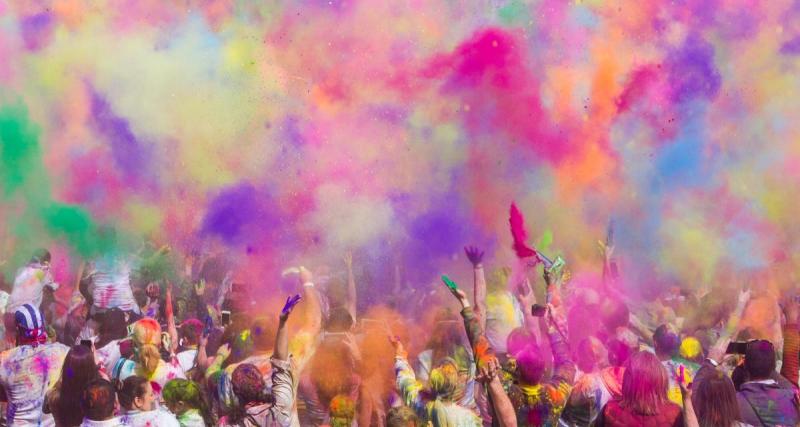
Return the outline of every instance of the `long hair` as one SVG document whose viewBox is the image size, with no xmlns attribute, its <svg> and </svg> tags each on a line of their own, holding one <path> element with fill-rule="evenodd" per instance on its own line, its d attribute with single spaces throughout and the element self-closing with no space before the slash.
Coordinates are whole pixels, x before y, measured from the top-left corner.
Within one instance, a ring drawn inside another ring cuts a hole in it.
<svg viewBox="0 0 800 427">
<path fill-rule="evenodd" d="M 722 372 L 715 369 L 713 373 L 704 376 L 700 382 L 696 381 L 693 385 L 692 401 L 699 423 L 701 427 L 714 427 L 718 426 L 729 427 L 742 419 L 736 396 L 736 392 L 732 380 Z"/>
<path fill-rule="evenodd" d="M 434 427 L 444 427 L 450 425 L 448 420 L 446 411 L 443 402 L 452 402 L 458 385 L 459 377 L 457 367 L 453 361 L 448 361 L 431 371 L 429 379 L 430 392 L 433 399 L 427 406 L 428 419 L 430 420 Z"/>
<path fill-rule="evenodd" d="M 159 365 L 161 358 L 159 348 L 161 341 L 161 328 L 157 321 L 151 318 L 144 318 L 134 323 L 132 336 L 137 365 L 137 371 L 143 376 L 148 379 L 152 377 Z"/>
<path fill-rule="evenodd" d="M 58 400 L 55 404 L 54 410 L 59 425 L 79 425 L 85 415 L 81 409 L 81 398 L 88 384 L 95 380 L 100 378 L 98 368 L 95 362 L 94 355 L 90 348 L 82 345 L 77 345 L 72 347 L 66 356 L 62 367 Z"/>
<path fill-rule="evenodd" d="M 172 404 L 183 402 L 191 409 L 199 410 L 203 418 L 206 425 L 214 425 L 216 421 L 213 416 L 205 396 L 200 387 L 196 382 L 184 379 L 173 379 L 166 384 L 162 392 L 162 396 L 165 402 Z"/>
<path fill-rule="evenodd" d="M 623 378 L 621 406 L 641 415 L 656 415 L 662 406 L 668 403 L 667 392 L 669 383 L 666 370 L 655 355 L 643 350 L 632 355 L 626 364 Z"/>
<path fill-rule="evenodd" d="M 248 418 L 253 425 L 258 425 L 253 416 L 247 413 L 247 405 L 270 403 L 272 397 L 264 394 L 265 384 L 262 375 L 254 364 L 244 363 L 237 366 L 231 376 L 233 391 L 237 401 L 230 410 L 229 416 L 229 421 L 234 424 L 241 423 L 245 425 L 244 420 Z"/>
</svg>

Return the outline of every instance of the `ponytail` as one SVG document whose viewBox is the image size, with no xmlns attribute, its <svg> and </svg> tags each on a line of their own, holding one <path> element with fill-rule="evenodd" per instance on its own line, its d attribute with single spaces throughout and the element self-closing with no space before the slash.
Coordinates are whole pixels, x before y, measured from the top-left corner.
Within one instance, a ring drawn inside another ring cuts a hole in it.
<svg viewBox="0 0 800 427">
<path fill-rule="evenodd" d="M 141 374 L 148 379 L 152 377 L 158 367 L 161 360 L 159 348 L 152 344 L 144 344 L 137 348 L 138 369 Z"/>
</svg>

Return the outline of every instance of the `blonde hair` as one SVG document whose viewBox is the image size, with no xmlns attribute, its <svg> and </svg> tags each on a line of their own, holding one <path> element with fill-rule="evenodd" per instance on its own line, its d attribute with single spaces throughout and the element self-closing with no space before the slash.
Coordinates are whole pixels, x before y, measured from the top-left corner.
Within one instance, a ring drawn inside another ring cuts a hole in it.
<svg viewBox="0 0 800 427">
<path fill-rule="evenodd" d="M 458 371 L 457 367 L 453 361 L 446 361 L 440 366 L 434 369 L 430 373 L 429 378 L 430 392 L 436 398 L 427 405 L 428 418 L 434 427 L 444 427 L 450 425 L 444 405 L 442 401 L 448 402 L 452 401 L 459 381 Z"/>
<path fill-rule="evenodd" d="M 132 337 L 137 363 L 137 370 L 148 379 L 152 377 L 159 365 L 161 359 L 159 347 L 161 342 L 161 328 L 157 321 L 151 318 L 144 318 L 134 323 Z"/>
</svg>

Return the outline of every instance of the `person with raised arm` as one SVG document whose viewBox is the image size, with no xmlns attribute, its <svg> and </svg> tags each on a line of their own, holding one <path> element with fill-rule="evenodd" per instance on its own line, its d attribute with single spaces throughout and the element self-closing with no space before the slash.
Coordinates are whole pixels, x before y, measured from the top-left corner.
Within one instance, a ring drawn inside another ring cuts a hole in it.
<svg viewBox="0 0 800 427">
<path fill-rule="evenodd" d="M 504 388 L 498 373 L 501 367 L 493 349 L 482 329 L 479 321 L 473 310 L 465 293 L 459 289 L 454 283 L 445 277 L 443 277 L 451 292 L 458 300 L 462 308 L 461 313 L 467 335 L 473 350 L 478 372 L 478 380 L 483 383 L 487 393 L 493 421 L 499 426 L 510 427 L 517 425 L 517 419 L 514 408 Z"/>
<path fill-rule="evenodd" d="M 289 426 L 292 422 L 292 412 L 295 402 L 293 370 L 289 361 L 289 343 L 286 323 L 291 313 L 301 299 L 300 294 L 288 297 L 279 317 L 274 352 L 272 356 L 272 388 L 268 396 L 264 391 L 266 386 L 258 368 L 251 364 L 241 364 L 233 371 L 233 390 L 238 400 L 238 404 L 232 413 L 220 420 L 220 426 L 256 427 L 267 426 Z"/>
<path fill-rule="evenodd" d="M 551 377 L 545 377 L 545 361 L 541 350 L 534 345 L 529 346 L 516 354 L 517 370 L 513 384 L 506 384 L 509 396 L 516 410 L 518 424 L 526 426 L 556 425 L 571 392 L 575 377 L 576 367 L 571 358 L 566 340 L 567 334 L 566 325 L 561 310 L 548 303 L 548 311 L 541 321 L 546 321 L 546 329 L 553 357 L 554 368 Z M 558 301 L 556 281 L 551 270 L 545 269 L 544 278 L 547 288 L 547 301 Z"/>
</svg>

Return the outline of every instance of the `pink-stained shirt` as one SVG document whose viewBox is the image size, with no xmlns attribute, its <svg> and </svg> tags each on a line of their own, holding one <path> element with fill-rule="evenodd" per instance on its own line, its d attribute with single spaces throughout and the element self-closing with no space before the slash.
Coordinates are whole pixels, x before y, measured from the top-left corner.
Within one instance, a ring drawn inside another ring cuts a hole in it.
<svg viewBox="0 0 800 427">
<path fill-rule="evenodd" d="M 60 343 L 52 343 L 37 346 L 25 345 L 12 348 L 0 354 L 0 384 L 4 388 L 9 402 L 6 414 L 9 426 L 37 426 L 41 425 L 45 417 L 52 419 L 52 415 L 43 415 L 42 410 L 46 393 L 56 382 L 60 375 L 63 362 L 70 348 Z"/>
<path fill-rule="evenodd" d="M 139 312 L 139 308 L 135 301 L 130 283 L 130 276 L 134 266 L 130 261 L 110 255 L 95 260 L 88 266 L 84 277 L 92 279 L 90 289 L 95 307 L 102 309 L 118 308 L 124 311 L 132 311 Z"/>
<path fill-rule="evenodd" d="M 154 393 L 158 401 L 162 402 L 161 392 L 166 383 L 173 379 L 187 379 L 183 371 L 177 358 L 173 357 L 169 363 L 163 360 L 159 360 L 158 366 L 152 375 L 147 378 L 150 382 L 153 388 Z M 119 380 L 123 381 L 128 377 L 134 375 L 143 375 L 136 368 L 136 364 L 130 360 L 126 360 L 120 371 Z"/>
<path fill-rule="evenodd" d="M 31 263 L 19 270 L 16 275 L 13 288 L 6 309 L 6 313 L 14 313 L 17 308 L 27 303 L 32 305 L 38 308 L 41 304 L 43 297 L 43 291 L 46 286 L 55 291 L 59 286 L 53 279 L 50 272 L 49 266 L 36 263 Z"/>
</svg>

